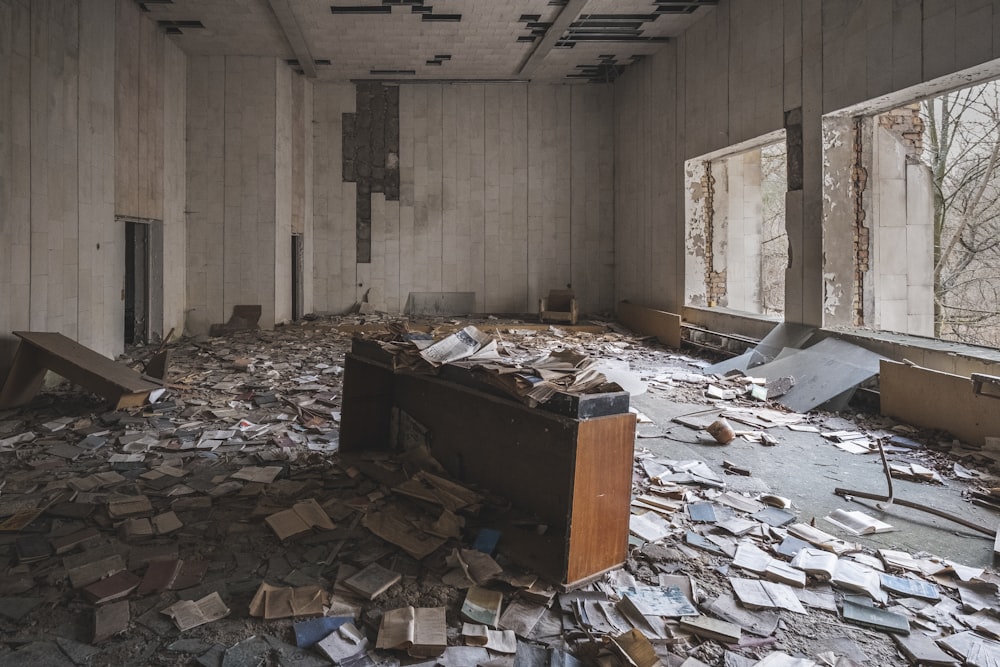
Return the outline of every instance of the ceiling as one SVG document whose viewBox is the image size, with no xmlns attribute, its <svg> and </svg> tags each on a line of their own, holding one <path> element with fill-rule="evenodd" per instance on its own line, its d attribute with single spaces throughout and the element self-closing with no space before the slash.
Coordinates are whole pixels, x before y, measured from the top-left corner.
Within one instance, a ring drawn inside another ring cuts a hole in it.
<svg viewBox="0 0 1000 667">
<path fill-rule="evenodd" d="M 416 80 L 482 80 L 611 81 L 629 64 L 660 49 L 665 41 L 675 37 L 717 4 L 715 0 L 138 0 L 137 4 L 188 54 L 271 56 L 284 59 L 308 76 L 327 81 L 367 79 Z"/>
</svg>

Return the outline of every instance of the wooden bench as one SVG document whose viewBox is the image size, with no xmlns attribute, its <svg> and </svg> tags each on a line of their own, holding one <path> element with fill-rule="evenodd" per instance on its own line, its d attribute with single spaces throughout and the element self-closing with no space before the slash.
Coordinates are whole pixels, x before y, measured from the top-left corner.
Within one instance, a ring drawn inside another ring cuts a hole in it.
<svg viewBox="0 0 1000 667">
<path fill-rule="evenodd" d="M 13 333 L 21 339 L 11 368 L 0 392 L 0 409 L 26 404 L 36 395 L 41 387 L 46 371 L 51 371 L 84 388 L 106 398 L 114 404 L 115 409 L 140 406 L 145 403 L 150 393 L 160 386 L 143 378 L 139 373 L 98 353 L 59 333 L 19 331 Z"/>
</svg>

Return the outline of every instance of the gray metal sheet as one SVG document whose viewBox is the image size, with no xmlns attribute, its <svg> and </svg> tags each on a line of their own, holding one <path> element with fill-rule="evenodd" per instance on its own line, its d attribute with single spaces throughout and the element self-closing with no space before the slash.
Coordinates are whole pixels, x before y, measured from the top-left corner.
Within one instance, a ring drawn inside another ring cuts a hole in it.
<svg viewBox="0 0 1000 667">
<path fill-rule="evenodd" d="M 796 412 L 808 412 L 834 399 L 839 399 L 831 407 L 843 406 L 858 386 L 878 374 L 881 356 L 863 348 L 835 338 L 826 338 L 810 348 L 802 350 L 784 349 L 774 361 L 752 369 L 754 376 L 772 378 L 791 376 L 795 378 L 795 385 L 783 396 L 776 401 Z"/>
</svg>

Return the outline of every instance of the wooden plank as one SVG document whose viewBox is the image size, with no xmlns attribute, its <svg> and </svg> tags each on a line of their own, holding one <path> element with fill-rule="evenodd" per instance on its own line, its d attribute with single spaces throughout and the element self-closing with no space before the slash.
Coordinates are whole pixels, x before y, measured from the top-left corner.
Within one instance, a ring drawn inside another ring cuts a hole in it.
<svg viewBox="0 0 1000 667">
<path fill-rule="evenodd" d="M 997 398 L 973 393 L 973 381 L 969 378 L 911 365 L 883 360 L 880 366 L 879 388 L 882 414 L 919 427 L 943 430 L 974 446 L 983 446 L 986 437 L 1000 436 L 1000 405 Z"/>
<path fill-rule="evenodd" d="M 345 358 L 344 383 L 340 437 L 340 450 L 344 453 L 360 452 L 369 449 L 380 450 L 393 449 L 389 439 L 394 378 L 391 370 L 359 360 L 349 353 Z"/>
<path fill-rule="evenodd" d="M 635 416 L 631 413 L 579 421 L 573 488 L 573 501 L 569 532 L 569 550 L 567 568 L 567 582 L 571 583 L 621 564 L 626 560 L 629 527 Z"/>
<path fill-rule="evenodd" d="M 32 398 L 40 386 L 42 377 L 47 369 L 114 402 L 117 408 L 141 405 L 152 390 L 157 389 L 159 385 L 143 380 L 140 374 L 58 333 L 17 331 L 13 333 L 23 340 L 15 356 L 14 366 L 0 393 L 0 406 L 9 407 L 22 404 Z"/>
<path fill-rule="evenodd" d="M 623 301 L 618 304 L 617 313 L 618 318 L 633 331 L 642 335 L 654 335 L 661 343 L 678 349 L 681 345 L 681 317 L 675 314 L 629 303 L 630 302 Z"/>
</svg>

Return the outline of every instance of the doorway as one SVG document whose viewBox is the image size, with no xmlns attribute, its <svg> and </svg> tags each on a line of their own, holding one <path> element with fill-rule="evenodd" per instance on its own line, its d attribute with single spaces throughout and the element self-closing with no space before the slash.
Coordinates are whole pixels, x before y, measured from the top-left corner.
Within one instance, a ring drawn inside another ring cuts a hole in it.
<svg viewBox="0 0 1000 667">
<path fill-rule="evenodd" d="M 292 255 L 291 259 L 292 279 L 291 281 L 292 291 L 291 297 L 292 301 L 292 320 L 297 321 L 302 318 L 303 314 L 304 300 L 304 293 L 303 284 L 304 280 L 303 269 L 304 248 L 303 237 L 301 234 L 293 234 L 291 238 L 291 251 Z"/>
<path fill-rule="evenodd" d="M 124 340 L 125 344 L 146 344 L 149 339 L 150 286 L 150 242 L 149 225 L 141 222 L 125 221 L 125 249 L 126 253 L 124 297 Z"/>
</svg>

